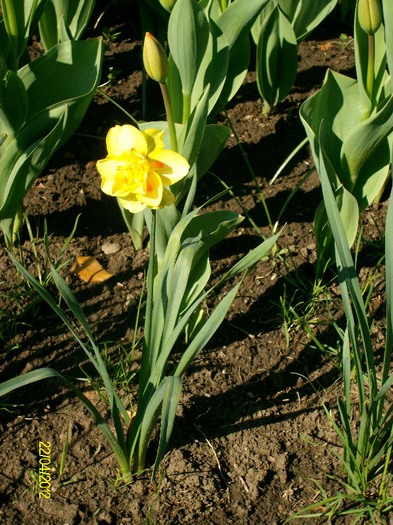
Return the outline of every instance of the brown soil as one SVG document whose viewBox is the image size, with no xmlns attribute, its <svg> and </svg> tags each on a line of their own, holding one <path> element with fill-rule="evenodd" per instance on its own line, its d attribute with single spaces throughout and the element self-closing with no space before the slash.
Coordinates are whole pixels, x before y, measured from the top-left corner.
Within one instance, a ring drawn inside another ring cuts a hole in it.
<svg viewBox="0 0 393 525">
<path fill-rule="evenodd" d="M 113 453 L 79 401 L 53 379 L 25 388 L 6 398 L 13 406 L 1 412 L 0 487 L 2 495 L 0 522 L 10 524 L 179 524 L 281 524 L 292 514 L 322 497 L 313 479 L 321 483 L 330 495 L 337 487 L 325 474 L 340 474 L 340 468 L 331 450 L 339 444 L 321 405 L 325 401 L 334 411 L 341 386 L 334 359 L 327 359 L 299 324 L 289 324 L 286 331 L 280 300 L 285 297 L 306 318 L 321 343 L 337 349 L 338 335 L 330 325 L 325 295 L 316 293 L 313 312 L 303 312 L 301 302 L 309 301 L 314 279 L 315 247 L 312 220 L 321 196 L 316 172 L 301 185 L 282 214 L 286 200 L 313 165 L 308 149 L 303 149 L 272 186 L 268 184 L 278 167 L 305 135 L 298 116 L 299 105 L 321 86 L 327 67 L 349 74 L 354 71 L 353 45 L 344 46 L 339 40 L 341 29 L 334 20 L 334 29 L 326 25 L 299 46 L 299 74 L 290 95 L 266 118 L 263 114 L 252 65 L 245 83 L 227 111 L 255 173 L 273 221 L 285 226 L 279 245 L 290 250 L 284 258 L 261 262 L 246 280 L 223 325 L 187 373 L 172 438 L 155 484 L 147 474 L 126 487 L 116 486 L 117 466 Z M 80 302 L 101 345 L 106 344 L 113 363 L 124 357 L 118 347 L 130 348 L 148 250 L 135 252 L 114 200 L 102 194 L 94 161 L 105 156 L 105 142 L 81 134 L 104 135 L 110 126 L 128 119 L 102 96 L 97 94 L 77 134 L 55 155 L 24 201 L 33 231 L 42 235 L 46 219 L 52 257 L 56 258 L 80 213 L 80 221 L 66 254 L 72 262 L 77 255 L 95 256 L 114 277 L 104 283 L 84 284 L 65 267 L 62 272 Z M 100 400 L 90 384 L 77 381 L 90 371 L 84 355 L 61 322 L 44 303 L 33 302 L 33 293 L 22 283 L 15 299 L 17 275 L 6 253 L 1 248 L 2 309 L 11 319 L 3 328 L 1 380 L 47 365 L 74 379 L 95 403 Z M 116 42 L 108 42 L 103 80 L 112 66 L 118 80 L 104 91 L 141 120 L 141 45 L 129 27 L 119 22 L 110 29 L 121 32 Z M 271 233 L 255 183 L 249 175 L 233 134 L 212 171 L 233 188 L 234 193 L 265 236 Z M 231 238 L 212 251 L 213 271 L 215 278 L 261 240 L 247 218 Z M 50 441 L 52 458 L 58 466 L 67 438 L 68 448 L 62 479 L 52 470 L 52 499 L 39 499 L 32 473 L 38 471 L 38 443 Z M 383 230 L 386 201 L 364 213 L 365 236 L 371 243 L 380 239 L 376 224 Z M 164 116 L 155 84 L 147 84 L 147 120 Z M 201 203 L 223 189 L 215 177 L 207 174 L 199 185 L 197 201 Z M 331 315 L 343 326 L 343 316 L 337 284 L 328 287 Z M 383 283 L 377 281 L 371 305 L 376 321 L 376 341 L 378 345 Z M 23 259 L 27 267 L 36 274 L 32 244 L 24 227 L 21 240 Z M 363 275 L 368 276 L 374 262 L 365 243 L 360 255 Z M 210 208 L 242 211 L 236 201 L 227 195 Z M 110 243 L 115 252 L 108 255 L 102 250 Z M 137 369 L 140 354 L 137 349 L 132 369 Z M 43 243 L 36 240 L 38 253 L 43 254 Z M 131 381 L 130 392 L 134 396 L 137 388 Z M 302 518 L 293 521 L 294 525 L 306 522 Z M 327 523 L 313 518 L 309 523 Z M 224 113 L 217 118 L 225 125 Z"/>
</svg>

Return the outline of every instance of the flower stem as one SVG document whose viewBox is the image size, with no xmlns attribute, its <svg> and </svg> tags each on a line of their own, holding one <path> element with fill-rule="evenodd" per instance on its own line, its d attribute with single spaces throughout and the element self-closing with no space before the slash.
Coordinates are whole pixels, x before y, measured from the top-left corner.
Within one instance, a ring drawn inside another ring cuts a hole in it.
<svg viewBox="0 0 393 525">
<path fill-rule="evenodd" d="M 144 338 L 140 373 L 139 388 L 139 396 L 143 395 L 144 390 L 151 371 L 151 335 L 152 325 L 151 327 L 153 304 L 154 284 L 154 280 L 156 272 L 155 242 L 156 238 L 156 210 L 151 209 L 150 236 L 149 261 L 147 279 L 147 291 L 146 306 L 144 330 Z"/>
<path fill-rule="evenodd" d="M 173 118 L 172 111 L 169 94 L 166 84 L 160 83 L 160 86 L 164 102 L 166 113 L 168 125 L 169 132 L 170 136 L 171 148 L 172 151 L 178 152 L 178 146 L 175 125 Z"/>
<path fill-rule="evenodd" d="M 189 93 L 183 93 L 183 116 L 182 121 L 184 125 L 188 120 L 190 116 L 191 102 L 191 94 Z"/>
<path fill-rule="evenodd" d="M 139 124 L 137 120 L 128 112 L 112 98 L 108 95 L 99 87 L 98 86 L 97 90 L 99 93 L 107 99 L 119 109 L 128 116 L 133 123 L 133 125 L 139 129 Z"/>
<path fill-rule="evenodd" d="M 367 77 L 367 91 L 371 102 L 373 107 L 373 100 L 374 78 L 374 71 L 375 49 L 375 40 L 374 35 L 368 34 L 368 54 Z"/>
</svg>

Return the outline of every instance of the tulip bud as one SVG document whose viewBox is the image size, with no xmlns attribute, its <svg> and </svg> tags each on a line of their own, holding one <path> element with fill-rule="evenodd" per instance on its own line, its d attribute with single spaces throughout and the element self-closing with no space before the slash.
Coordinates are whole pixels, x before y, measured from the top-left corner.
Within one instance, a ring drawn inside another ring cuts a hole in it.
<svg viewBox="0 0 393 525">
<path fill-rule="evenodd" d="M 169 72 L 169 63 L 165 51 L 162 46 L 156 38 L 148 32 L 146 32 L 143 49 L 143 61 L 146 72 L 152 79 L 160 83 L 164 84 Z"/>
<path fill-rule="evenodd" d="M 171 12 L 173 8 L 175 3 L 176 3 L 176 0 L 159 0 L 160 4 L 168 11 Z"/>
<path fill-rule="evenodd" d="M 382 22 L 382 12 L 381 7 L 380 0 L 359 0 L 358 9 L 358 15 L 359 23 L 361 27 L 364 31 L 370 35 L 373 35 L 379 28 Z"/>
</svg>

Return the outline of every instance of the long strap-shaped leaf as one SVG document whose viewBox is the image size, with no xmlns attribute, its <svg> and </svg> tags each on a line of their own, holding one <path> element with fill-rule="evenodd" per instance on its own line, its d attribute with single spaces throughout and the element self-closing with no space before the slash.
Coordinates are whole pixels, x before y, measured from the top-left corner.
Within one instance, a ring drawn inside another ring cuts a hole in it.
<svg viewBox="0 0 393 525">
<path fill-rule="evenodd" d="M 157 388 L 150 384 L 144 396 L 138 400 L 138 406 L 137 413 L 131 424 L 130 430 L 127 437 L 127 444 L 130 458 L 134 458 L 133 471 L 138 472 L 144 468 L 147 449 L 152 433 L 156 426 L 159 417 L 161 404 L 165 401 L 165 405 L 162 409 L 163 415 L 164 434 L 162 438 L 162 444 L 160 443 L 159 453 L 162 457 L 169 438 L 172 427 L 181 388 L 181 379 L 171 376 L 165 377 Z M 156 460 L 155 470 L 160 462 Z"/>
<path fill-rule="evenodd" d="M 129 417 L 124 406 L 114 391 L 104 363 L 91 333 L 86 319 L 76 299 L 69 288 L 56 271 L 51 264 L 51 270 L 60 292 L 84 329 L 89 339 L 95 354 L 95 358 L 86 345 L 80 338 L 62 309 L 56 303 L 48 292 L 15 258 L 10 252 L 9 254 L 12 260 L 21 274 L 38 292 L 41 296 L 60 318 L 68 328 L 75 339 L 84 351 L 98 373 L 102 378 L 109 397 L 112 413 L 119 442 L 125 446 L 125 443 L 123 431 L 119 416 L 119 410 L 128 425 Z"/>
<path fill-rule="evenodd" d="M 339 271 L 340 285 L 343 295 L 348 291 L 351 297 L 353 306 L 359 325 L 363 343 L 369 384 L 371 391 L 371 399 L 375 397 L 377 390 L 375 366 L 370 334 L 365 308 L 359 283 L 357 278 L 346 235 L 332 189 L 330 185 L 327 170 L 334 170 L 322 147 L 320 148 L 320 177 L 326 210 L 335 241 L 340 265 Z M 350 311 L 353 309 L 347 300 L 344 304 L 345 311 L 349 319 L 351 316 Z M 323 120 L 321 124 L 319 143 L 323 144 L 322 138 L 324 127 Z M 351 343 L 356 345 L 354 349 L 358 346 L 355 341 Z"/>
<path fill-rule="evenodd" d="M 236 41 L 250 31 L 251 27 L 259 13 L 268 0 L 236 0 L 236 2 L 231 3 L 219 18 L 217 22 L 219 26 L 223 31 L 227 39 L 230 48 L 232 48 Z"/>
<path fill-rule="evenodd" d="M 114 389 L 106 367 L 91 331 L 85 316 L 76 298 L 60 275 L 58 273 L 50 261 L 51 272 L 61 295 L 83 328 L 89 340 L 94 352 L 97 365 L 96 368 L 103 381 L 108 397 L 111 411 L 114 421 L 117 437 L 122 446 L 125 447 L 125 441 L 123 429 L 120 417 L 120 412 L 128 425 L 129 417 L 125 408 Z M 48 246 L 46 242 L 47 257 L 50 262 Z M 90 359 L 92 362 L 92 355 Z"/>
<path fill-rule="evenodd" d="M 241 280 L 221 301 L 202 328 L 201 328 L 184 353 L 174 371 L 174 375 L 181 376 L 199 353 L 203 349 L 222 323 L 232 303 L 241 284 Z"/>
<path fill-rule="evenodd" d="M 168 445 L 172 431 L 180 396 L 182 384 L 182 379 L 179 377 L 171 377 L 167 377 L 168 381 L 163 400 L 161 418 L 160 438 L 159 445 L 153 469 L 152 477 L 154 477 Z"/>
<path fill-rule="evenodd" d="M 96 408 L 87 397 L 66 378 L 61 374 L 55 370 L 50 368 L 40 368 L 4 382 L 0 384 L 0 397 L 10 392 L 27 385 L 49 378 L 59 378 L 72 390 L 83 403 L 94 419 L 96 424 L 100 427 L 117 457 L 120 466 L 124 474 L 129 473 L 129 463 L 124 448 L 122 448 L 111 431 L 108 425 Z"/>
<path fill-rule="evenodd" d="M 391 192 L 386 221 L 385 240 L 386 283 L 386 336 L 382 377 L 382 384 L 377 397 L 376 400 L 383 405 L 384 397 L 393 384 L 393 374 L 391 374 L 389 378 L 390 365 L 392 357 L 393 347 L 393 237 L 393 194 Z M 382 411 L 382 406 L 380 406 L 379 411 Z"/>
<path fill-rule="evenodd" d="M 168 358 L 167 354 L 174 346 L 178 338 L 185 328 L 195 310 L 215 288 L 219 286 L 228 278 L 232 277 L 238 273 L 243 273 L 252 268 L 263 257 L 268 253 L 277 240 L 279 233 L 264 242 L 234 265 L 230 271 L 212 287 L 196 299 L 181 316 L 178 321 L 172 332 L 167 334 L 167 339 L 164 340 L 162 347 L 165 351 L 160 355 L 156 365 L 159 370 L 163 365 Z"/>
<path fill-rule="evenodd" d="M 385 241 L 386 289 L 386 339 L 382 377 L 381 383 L 384 384 L 388 378 L 389 374 L 393 348 L 393 192 L 391 192 L 387 213 L 385 233 Z"/>
<path fill-rule="evenodd" d="M 393 2 L 390 0 L 382 0 L 384 20 L 385 31 L 386 47 L 387 60 L 390 74 L 392 83 L 393 83 Z"/>
</svg>

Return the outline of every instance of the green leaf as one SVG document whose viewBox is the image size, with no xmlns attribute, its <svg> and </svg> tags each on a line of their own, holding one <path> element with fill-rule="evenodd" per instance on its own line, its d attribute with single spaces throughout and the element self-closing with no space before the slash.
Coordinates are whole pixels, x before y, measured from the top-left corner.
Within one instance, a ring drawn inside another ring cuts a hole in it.
<svg viewBox="0 0 393 525">
<path fill-rule="evenodd" d="M 220 95 L 226 79 L 229 60 L 229 47 L 225 36 L 222 31 L 212 19 L 208 19 L 209 26 L 208 39 L 204 52 L 199 58 L 196 75 L 193 83 L 191 97 L 189 112 L 191 113 L 199 102 L 207 86 L 209 85 L 208 106 L 208 113 L 211 112 Z M 167 82 L 167 86 L 170 93 L 173 114 L 175 121 L 180 122 L 183 120 L 183 102 L 182 85 L 178 69 L 171 56 L 170 59 L 170 72 Z"/>
<path fill-rule="evenodd" d="M 0 384 L 0 397 L 5 395 L 17 389 L 31 384 L 35 382 L 54 377 L 59 377 L 60 375 L 58 372 L 50 368 L 39 368 L 41 369 L 34 370 L 21 375 L 1 383 Z"/>
<path fill-rule="evenodd" d="M 389 375 L 392 355 L 391 351 L 393 339 L 393 196 L 391 191 L 387 212 L 385 234 L 385 263 L 386 267 L 385 271 L 386 279 L 386 334 L 383 371 L 382 376 L 382 384 L 386 381 Z"/>
<path fill-rule="evenodd" d="M 26 119 L 28 103 L 26 91 L 23 83 L 16 73 L 10 70 L 8 70 L 5 77 L 1 82 L 0 93 L 0 127 L 1 133 L 5 133 L 8 135 L 14 135 L 21 129 L 24 124 Z"/>
<path fill-rule="evenodd" d="M 134 455 L 134 472 L 144 467 L 146 454 L 150 439 L 152 434 L 155 429 L 160 413 L 160 408 L 167 390 L 168 384 L 172 380 L 166 376 L 156 388 L 152 388 L 152 385 L 148 385 L 148 389 L 141 399 L 138 398 L 138 402 L 137 413 L 132 422 L 128 438 L 128 445 L 132 455 Z"/>
<path fill-rule="evenodd" d="M 94 8 L 95 0 L 48 0 L 39 21 L 39 30 L 42 43 L 46 52 L 60 42 L 68 40 L 79 40 L 88 23 Z"/>
<path fill-rule="evenodd" d="M 183 103 L 182 82 L 180 76 L 179 71 L 173 59 L 172 54 L 169 57 L 169 72 L 168 77 L 166 81 L 166 85 L 169 92 L 171 104 L 172 111 L 172 115 L 175 123 L 181 123 L 183 120 Z"/>
<path fill-rule="evenodd" d="M 209 39 L 209 24 L 203 11 L 194 0 L 177 0 L 170 17 L 168 27 L 168 42 L 172 57 L 178 69 L 181 79 L 183 95 L 191 97 L 192 88 Z M 186 118 L 183 114 L 183 122 Z"/>
<path fill-rule="evenodd" d="M 238 40 L 248 34 L 259 13 L 269 0 L 255 0 L 251 3 L 250 0 L 237 0 L 231 3 L 218 19 L 216 24 L 221 28 L 227 39 L 230 50 L 231 50 Z"/>
<path fill-rule="evenodd" d="M 212 112 L 214 114 L 223 108 L 233 98 L 240 88 L 243 83 L 245 77 L 248 70 L 250 58 L 250 44 L 248 35 L 243 35 L 235 42 L 230 51 L 228 69 L 226 80 L 221 92 L 220 96 Z"/>
<path fill-rule="evenodd" d="M 87 397 L 66 378 L 61 374 L 55 370 L 50 368 L 43 368 L 31 371 L 9 380 L 2 383 L 0 383 L 0 396 L 6 395 L 6 394 L 24 386 L 40 381 L 44 379 L 55 378 L 61 379 L 74 393 L 84 404 L 87 409 L 93 417 L 95 422 L 102 431 L 115 454 L 121 467 L 126 467 L 128 462 L 125 451 L 116 439 L 109 427 L 96 408 Z"/>
<path fill-rule="evenodd" d="M 293 27 L 298 43 L 308 36 L 328 15 L 333 10 L 337 3 L 337 0 L 320 0 L 311 2 L 308 0 L 279 0 L 280 7 L 287 16 Z M 297 4 L 296 9 L 294 9 L 295 5 L 293 4 Z"/>
<path fill-rule="evenodd" d="M 123 207 L 118 199 L 118 204 L 124 221 L 131 235 L 133 243 L 135 250 L 139 250 L 142 249 L 143 233 L 145 222 L 144 215 L 143 211 L 135 214 L 130 212 Z"/>
<path fill-rule="evenodd" d="M 1 4 L 5 29 L 8 35 L 10 45 L 10 49 L 12 57 L 8 68 L 17 71 L 19 59 L 25 50 L 30 32 L 34 28 L 33 24 L 37 22 L 37 17 L 41 14 L 43 6 L 47 0 L 2 0 Z"/>
<path fill-rule="evenodd" d="M 230 134 L 230 128 L 216 124 L 206 125 L 204 134 L 197 159 L 197 177 L 199 181 L 211 167 L 216 160 L 220 155 L 225 144 Z"/>
<path fill-rule="evenodd" d="M 158 269 L 161 266 L 167 246 L 168 242 L 173 230 L 179 221 L 181 215 L 174 204 L 170 206 L 165 206 L 163 209 L 157 210 L 157 227 L 156 250 Z M 149 229 L 151 232 L 150 225 L 151 210 L 147 208 L 144 212 L 145 219 Z"/>
<path fill-rule="evenodd" d="M 11 67 L 12 57 L 11 59 L 12 49 L 11 42 L 9 38 L 5 27 L 4 20 L 0 18 L 0 78 L 4 78 L 5 75 L 8 69 L 12 68 Z"/>
<path fill-rule="evenodd" d="M 316 168 L 319 172 L 319 132 L 322 119 L 325 123 L 324 142 L 324 148 L 331 163 L 340 180 L 347 188 L 351 187 L 350 174 L 343 170 L 341 163 L 341 149 L 344 141 L 361 122 L 360 101 L 358 87 L 356 81 L 344 75 L 328 70 L 322 89 L 305 101 L 300 108 L 300 115 L 310 143 Z"/>
<path fill-rule="evenodd" d="M 317 264 L 317 274 L 321 276 L 327 263 L 334 260 L 334 242 L 324 203 L 322 202 L 317 209 L 314 220 L 314 230 L 316 241 L 318 257 Z M 335 197 L 336 201 L 346 233 L 348 245 L 352 246 L 357 234 L 359 215 L 359 207 L 356 198 L 342 186 L 335 190 Z M 332 183 L 333 187 L 337 187 L 337 179 Z M 333 174 L 333 168 L 331 167 L 331 174 Z"/>
<path fill-rule="evenodd" d="M 272 10 L 276 8 L 276 4 L 270 0 L 265 5 L 260 12 L 253 25 L 251 29 L 251 35 L 256 46 L 257 45 L 261 31 L 262 26 L 265 20 L 271 12 Z"/>
<path fill-rule="evenodd" d="M 218 111 L 227 104 L 228 101 L 232 99 L 240 87 L 244 79 L 248 69 L 250 54 L 249 33 L 253 24 L 258 16 L 260 12 L 269 0 L 255 0 L 251 2 L 248 0 L 237 0 L 232 2 L 216 21 L 226 38 L 229 48 L 229 61 L 227 77 L 219 99 L 214 108 L 213 113 Z"/>
<path fill-rule="evenodd" d="M 223 211 L 197 215 L 198 210 L 194 210 L 178 222 L 169 239 L 165 254 L 156 279 L 151 325 L 152 333 L 146 334 L 150 356 L 149 361 L 152 365 L 151 369 L 144 372 L 144 377 L 150 377 L 149 382 L 155 385 L 159 384 L 165 374 L 166 363 L 177 337 L 169 344 L 164 343 L 172 335 L 181 312 L 190 306 L 185 302 L 186 298 L 195 297 L 196 289 L 202 292 L 210 273 L 210 268 L 206 262 L 210 247 L 216 244 L 228 235 L 242 219 L 238 214 Z M 196 284 L 196 278 L 201 280 Z"/>
<path fill-rule="evenodd" d="M 12 136 L 8 137 L 0 149 L 0 157 L 3 168 L 0 173 L 0 226 L 2 229 L 8 246 L 14 242 L 14 221 L 22 202 L 24 196 L 35 179 L 44 168 L 52 154 L 59 146 L 64 135 L 65 125 L 67 114 L 67 107 L 48 134 L 40 140 L 36 141 L 29 147 L 21 151 L 20 146 L 17 139 Z M 25 139 L 26 133 L 22 131 L 19 136 Z M 28 127 L 27 134 L 30 135 Z"/>
<path fill-rule="evenodd" d="M 229 46 L 225 35 L 217 24 L 211 18 L 209 21 L 209 37 L 205 52 L 200 64 L 193 88 L 191 100 L 191 109 L 197 104 L 202 95 L 203 91 L 208 84 L 209 86 L 208 109 L 208 114 L 210 114 L 221 94 L 223 88 L 225 84 L 229 65 Z"/>
<path fill-rule="evenodd" d="M 365 184 L 368 178 L 378 171 L 389 166 L 391 157 L 389 145 L 387 138 L 393 132 L 393 97 L 392 95 L 382 109 L 356 126 L 345 138 L 342 148 L 341 155 L 342 162 L 350 176 L 351 184 L 351 188 L 355 192 L 361 193 L 365 201 L 361 208 L 364 209 L 368 206 L 379 192 L 381 186 L 377 187 L 374 179 L 370 189 L 373 193 L 369 195 L 364 192 Z M 386 178 L 386 172 L 383 178 L 383 183 Z M 370 156 L 375 153 L 373 157 Z"/>
<path fill-rule="evenodd" d="M 267 17 L 262 26 L 257 48 L 257 81 L 258 89 L 263 99 L 270 106 L 274 106 L 280 101 L 284 99 L 291 89 L 296 77 L 297 69 L 297 46 L 296 37 L 290 23 L 277 6 Z"/>
<path fill-rule="evenodd" d="M 185 371 L 200 352 L 206 345 L 220 326 L 226 315 L 236 295 L 241 283 L 240 281 L 220 302 L 201 329 L 199 330 L 194 338 L 185 351 L 174 371 L 174 375 L 179 376 L 183 375 Z"/>
<path fill-rule="evenodd" d="M 25 123 L 16 133 L 9 136 L 0 148 L 0 160 L 2 167 L 0 175 L 0 219 L 6 219 L 7 224 L 3 223 L 9 237 L 10 225 L 29 187 L 45 166 L 53 152 L 68 139 L 78 126 L 86 111 L 93 97 L 100 78 L 103 48 L 101 39 L 94 39 L 84 42 L 65 42 L 56 46 L 49 52 L 25 66 L 18 71 L 18 81 L 13 81 L 13 93 L 20 98 L 11 104 L 9 95 L 0 101 L 0 114 L 8 115 L 16 103 L 20 105 L 20 116 L 14 118 L 20 120 L 23 114 Z"/>
<path fill-rule="evenodd" d="M 177 321 L 178 315 L 186 306 L 184 298 L 190 296 L 191 290 L 198 275 L 201 279 L 200 269 L 198 265 L 199 261 L 207 258 L 209 249 L 227 236 L 244 218 L 232 212 L 218 211 L 200 215 L 190 214 L 179 222 L 169 240 L 163 263 L 160 270 L 159 278 L 156 289 L 152 324 L 154 328 L 152 351 L 157 356 L 161 338 L 165 339 L 172 331 Z M 202 288 L 205 284 L 206 272 L 202 272 L 203 277 Z M 162 325 L 162 337 L 157 328 Z"/>
<path fill-rule="evenodd" d="M 391 153 L 391 139 L 393 120 L 393 99 L 391 95 L 369 118 L 364 119 L 361 101 L 361 93 L 357 82 L 345 76 L 329 71 L 322 89 L 306 101 L 301 107 L 300 114 L 309 139 L 317 169 L 319 161 L 319 153 L 318 132 L 321 121 L 325 121 L 324 148 L 340 181 L 357 199 L 360 211 L 364 210 L 379 194 L 385 184 L 388 173 Z"/>
<path fill-rule="evenodd" d="M 29 102 L 27 121 L 33 119 L 43 111 L 47 112 L 52 109 L 68 104 L 71 114 L 75 114 L 75 118 L 84 114 L 100 80 L 103 46 L 101 39 L 92 39 L 79 42 L 69 41 L 59 44 L 33 62 L 19 70 L 18 74 L 25 86 Z M 85 100 L 87 104 L 82 104 Z M 78 126 L 80 121 L 76 121 Z"/>
<path fill-rule="evenodd" d="M 387 61 L 390 74 L 390 78 L 393 88 L 393 3 L 389 0 L 382 0 L 383 11 L 385 30 L 386 45 L 386 49 Z"/>
<path fill-rule="evenodd" d="M 362 337 L 369 384 L 371 391 L 371 397 L 374 397 L 376 390 L 376 375 L 370 332 L 364 304 L 359 282 L 356 276 L 346 232 L 337 206 L 335 197 L 329 181 L 334 176 L 327 173 L 333 168 L 322 146 L 320 153 L 320 176 L 325 205 L 330 227 L 333 235 L 336 246 L 336 253 L 340 284 L 347 321 L 350 322 L 350 331 L 349 333 L 355 358 L 360 362 L 360 352 L 358 342 L 354 332 L 355 324 L 353 320 L 352 306 L 349 300 L 349 294 L 351 298 L 357 321 Z M 360 377 L 362 374 L 359 364 L 357 372 L 358 386 L 360 383 Z M 323 140 L 323 135 L 325 127 L 324 123 L 321 124 L 320 141 Z"/>
<path fill-rule="evenodd" d="M 203 139 L 208 113 L 209 95 L 210 87 L 208 84 L 204 90 L 200 99 L 194 109 L 182 131 L 183 135 L 185 135 L 178 140 L 182 143 L 182 147 L 179 152 L 189 163 L 191 167 L 194 164 L 200 148 L 201 143 Z"/>
<path fill-rule="evenodd" d="M 281 10 L 285 15 L 290 22 L 292 23 L 295 17 L 297 12 L 302 10 L 304 8 L 302 0 L 278 0 L 278 4 Z M 316 5 L 323 4 L 323 0 L 315 5 L 315 1 L 311 5 L 308 2 L 308 9 L 315 9 Z"/>
<path fill-rule="evenodd" d="M 152 476 L 154 478 L 160 463 L 163 457 L 169 442 L 172 431 L 180 396 L 182 384 L 182 379 L 178 377 L 168 377 L 167 385 L 163 400 L 161 418 L 161 423 L 159 445 L 154 465 Z"/>
<path fill-rule="evenodd" d="M 282 230 L 276 234 L 262 243 L 256 248 L 254 249 L 239 261 L 232 267 L 226 275 L 225 278 L 231 277 L 239 273 L 248 272 L 252 270 L 258 262 L 270 252 L 276 244 L 277 241 L 282 232 Z"/>
</svg>

